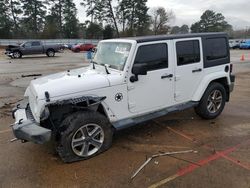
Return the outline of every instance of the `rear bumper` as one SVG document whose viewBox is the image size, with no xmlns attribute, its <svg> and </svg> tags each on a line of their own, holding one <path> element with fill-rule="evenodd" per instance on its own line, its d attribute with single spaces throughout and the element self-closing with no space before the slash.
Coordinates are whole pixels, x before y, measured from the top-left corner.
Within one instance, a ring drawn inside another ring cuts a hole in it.
<svg viewBox="0 0 250 188">
<path fill-rule="evenodd" d="M 34 143 L 41 144 L 45 143 L 51 139 L 51 130 L 42 127 L 37 123 L 35 122 L 31 116 L 32 115 L 29 109 L 29 105 L 27 101 L 23 101 L 23 104 L 19 105 L 17 105 L 17 107 L 13 109 L 12 114 L 15 121 L 14 125 L 12 127 L 13 132 L 16 137 L 17 138 L 24 141 L 30 141 Z"/>
<path fill-rule="evenodd" d="M 235 77 L 235 75 L 230 75 L 230 79 L 231 83 L 229 86 L 229 89 L 231 93 L 234 89 Z"/>
</svg>

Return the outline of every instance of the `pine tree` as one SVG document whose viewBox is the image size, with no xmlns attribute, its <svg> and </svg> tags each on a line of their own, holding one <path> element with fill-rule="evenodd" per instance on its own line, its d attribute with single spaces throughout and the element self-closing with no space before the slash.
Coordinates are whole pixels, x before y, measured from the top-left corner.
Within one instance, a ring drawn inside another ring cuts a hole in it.
<svg viewBox="0 0 250 188">
<path fill-rule="evenodd" d="M 22 21 L 23 25 L 24 26 L 27 33 L 34 36 L 34 37 L 38 37 L 39 32 L 42 31 L 45 19 L 46 13 L 46 8 L 47 8 L 45 4 L 46 2 L 43 0 L 21 0 L 22 4 L 23 11 L 24 13 L 24 17 Z"/>
<path fill-rule="evenodd" d="M 11 38 L 11 30 L 12 22 L 10 17 L 10 13 L 9 2 L 8 0 L 0 0 L 0 38 Z"/>
<path fill-rule="evenodd" d="M 147 0 L 121 0 L 118 7 L 119 14 L 117 15 L 120 15 L 119 18 L 123 19 L 119 21 L 125 26 L 126 25 L 128 26 L 126 26 L 128 33 L 128 35 L 134 36 L 135 35 L 141 35 L 145 34 L 149 27 L 150 21 L 148 13 L 148 8 L 146 4 L 147 2 Z"/>
<path fill-rule="evenodd" d="M 17 35 L 17 31 L 18 33 L 20 29 L 19 23 L 20 21 L 20 18 L 19 20 L 20 16 L 23 12 L 21 8 L 21 2 L 18 0 L 10 0 L 10 6 L 11 16 L 13 21 L 14 27 L 14 31 Z"/>
<path fill-rule="evenodd" d="M 193 33 L 198 32 L 218 32 L 232 30 L 232 26 L 227 23 L 229 22 L 226 21 L 224 16 L 220 13 L 215 13 L 214 11 L 210 10 L 206 10 L 202 15 L 199 21 L 195 23 L 191 26 L 191 30 Z"/>
<path fill-rule="evenodd" d="M 57 37 L 62 38 L 63 36 L 63 13 L 64 5 L 65 1 L 63 0 L 50 0 L 49 2 L 51 6 L 50 10 L 50 14 L 48 18 L 46 19 L 46 23 L 47 27 L 51 25 L 50 24 L 52 21 L 54 24 L 54 30 L 58 32 L 57 35 Z"/>
<path fill-rule="evenodd" d="M 67 38 L 77 38 L 78 36 L 78 29 L 79 31 L 78 25 L 77 12 L 76 6 L 73 0 L 64 0 L 64 5 L 63 14 L 64 20 L 63 18 L 64 24 L 63 28 L 64 32 L 64 36 Z"/>
</svg>

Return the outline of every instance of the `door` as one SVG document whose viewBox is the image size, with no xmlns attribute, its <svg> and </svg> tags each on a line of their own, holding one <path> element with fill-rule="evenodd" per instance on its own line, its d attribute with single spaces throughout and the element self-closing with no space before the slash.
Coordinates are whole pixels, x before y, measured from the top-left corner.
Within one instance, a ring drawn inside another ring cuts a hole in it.
<svg viewBox="0 0 250 188">
<path fill-rule="evenodd" d="M 43 47 L 41 43 L 42 42 L 36 41 L 35 41 L 31 43 L 31 46 L 32 54 L 42 54 L 43 52 Z"/>
<path fill-rule="evenodd" d="M 128 86 L 128 99 L 129 103 L 128 106 L 130 112 L 139 114 L 149 112 L 156 109 L 160 109 L 164 107 L 172 105 L 172 101 L 174 100 L 173 71 L 173 67 L 171 61 L 173 60 L 171 56 L 169 56 L 169 51 L 172 51 L 170 41 L 166 41 L 162 42 L 157 42 L 138 45 L 133 66 L 134 67 L 141 64 L 146 67 L 146 75 L 138 75 L 138 79 L 135 81 L 129 81 Z M 135 75 L 131 72 L 130 78 Z"/>
<path fill-rule="evenodd" d="M 191 100 L 194 93 L 198 87 L 201 81 L 203 69 L 203 58 L 202 45 L 201 38 L 195 38 L 191 39 L 184 39 L 174 40 L 176 53 L 175 84 L 175 100 L 179 102 L 186 102 Z"/>
<path fill-rule="evenodd" d="M 21 51 L 23 55 L 27 55 L 31 54 L 31 42 L 28 42 L 24 43 L 21 47 Z"/>
</svg>

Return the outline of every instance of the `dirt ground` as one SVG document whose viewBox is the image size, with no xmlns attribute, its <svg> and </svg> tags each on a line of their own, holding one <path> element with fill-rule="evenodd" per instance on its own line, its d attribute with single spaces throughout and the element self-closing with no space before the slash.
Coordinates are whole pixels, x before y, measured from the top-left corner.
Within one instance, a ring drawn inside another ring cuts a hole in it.
<svg viewBox="0 0 250 188">
<path fill-rule="evenodd" d="M 48 58 L 44 55 L 13 60 L 0 55 L 0 187 L 88 187 L 106 187 L 110 188 L 125 187 L 172 187 L 219 188 L 223 187 L 232 188 L 250 188 L 250 51 L 233 50 L 231 54 L 235 72 L 237 77 L 234 91 L 231 96 L 231 100 L 226 106 L 221 116 L 215 120 L 206 121 L 199 118 L 192 109 L 169 115 L 129 129 L 116 133 L 112 148 L 100 155 L 88 160 L 65 165 L 55 153 L 51 143 L 44 145 L 36 145 L 32 143 L 8 142 L 14 137 L 9 126 L 13 121 L 10 111 L 17 101 L 22 99 L 23 94 L 30 80 L 35 78 L 22 78 L 22 75 L 33 74 L 47 74 L 88 65 L 84 61 L 84 53 L 77 54 L 66 52 L 58 55 L 54 58 Z M 153 159 L 133 180 L 129 179 L 132 175 L 145 160 L 152 155 L 160 152 L 190 150 L 197 150 L 199 152 L 169 156 Z M 240 61 L 241 56 L 244 52 L 246 61 Z"/>
</svg>

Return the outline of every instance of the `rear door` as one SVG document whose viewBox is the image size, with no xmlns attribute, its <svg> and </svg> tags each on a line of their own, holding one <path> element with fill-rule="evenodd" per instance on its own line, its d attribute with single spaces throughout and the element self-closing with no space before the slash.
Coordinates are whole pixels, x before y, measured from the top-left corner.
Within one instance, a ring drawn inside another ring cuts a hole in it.
<svg viewBox="0 0 250 188">
<path fill-rule="evenodd" d="M 137 50 L 134 62 L 134 64 L 145 64 L 147 67 L 147 75 L 138 75 L 138 81 L 128 83 L 129 112 L 140 114 L 146 112 L 152 111 L 156 109 L 160 109 L 167 106 L 171 106 L 173 103 L 174 97 L 173 93 L 174 89 L 173 82 L 173 62 L 172 49 L 172 45 L 171 41 L 166 41 L 162 42 L 158 42 L 146 43 L 139 44 Z"/>
<path fill-rule="evenodd" d="M 203 58 L 202 43 L 201 38 L 194 38 L 190 39 L 180 39 L 174 40 L 175 48 L 175 56 L 176 60 L 175 67 L 175 91 L 174 98 L 175 96 L 175 101 L 180 102 L 186 102 L 191 100 L 194 93 L 200 84 L 203 71 Z"/>
</svg>

